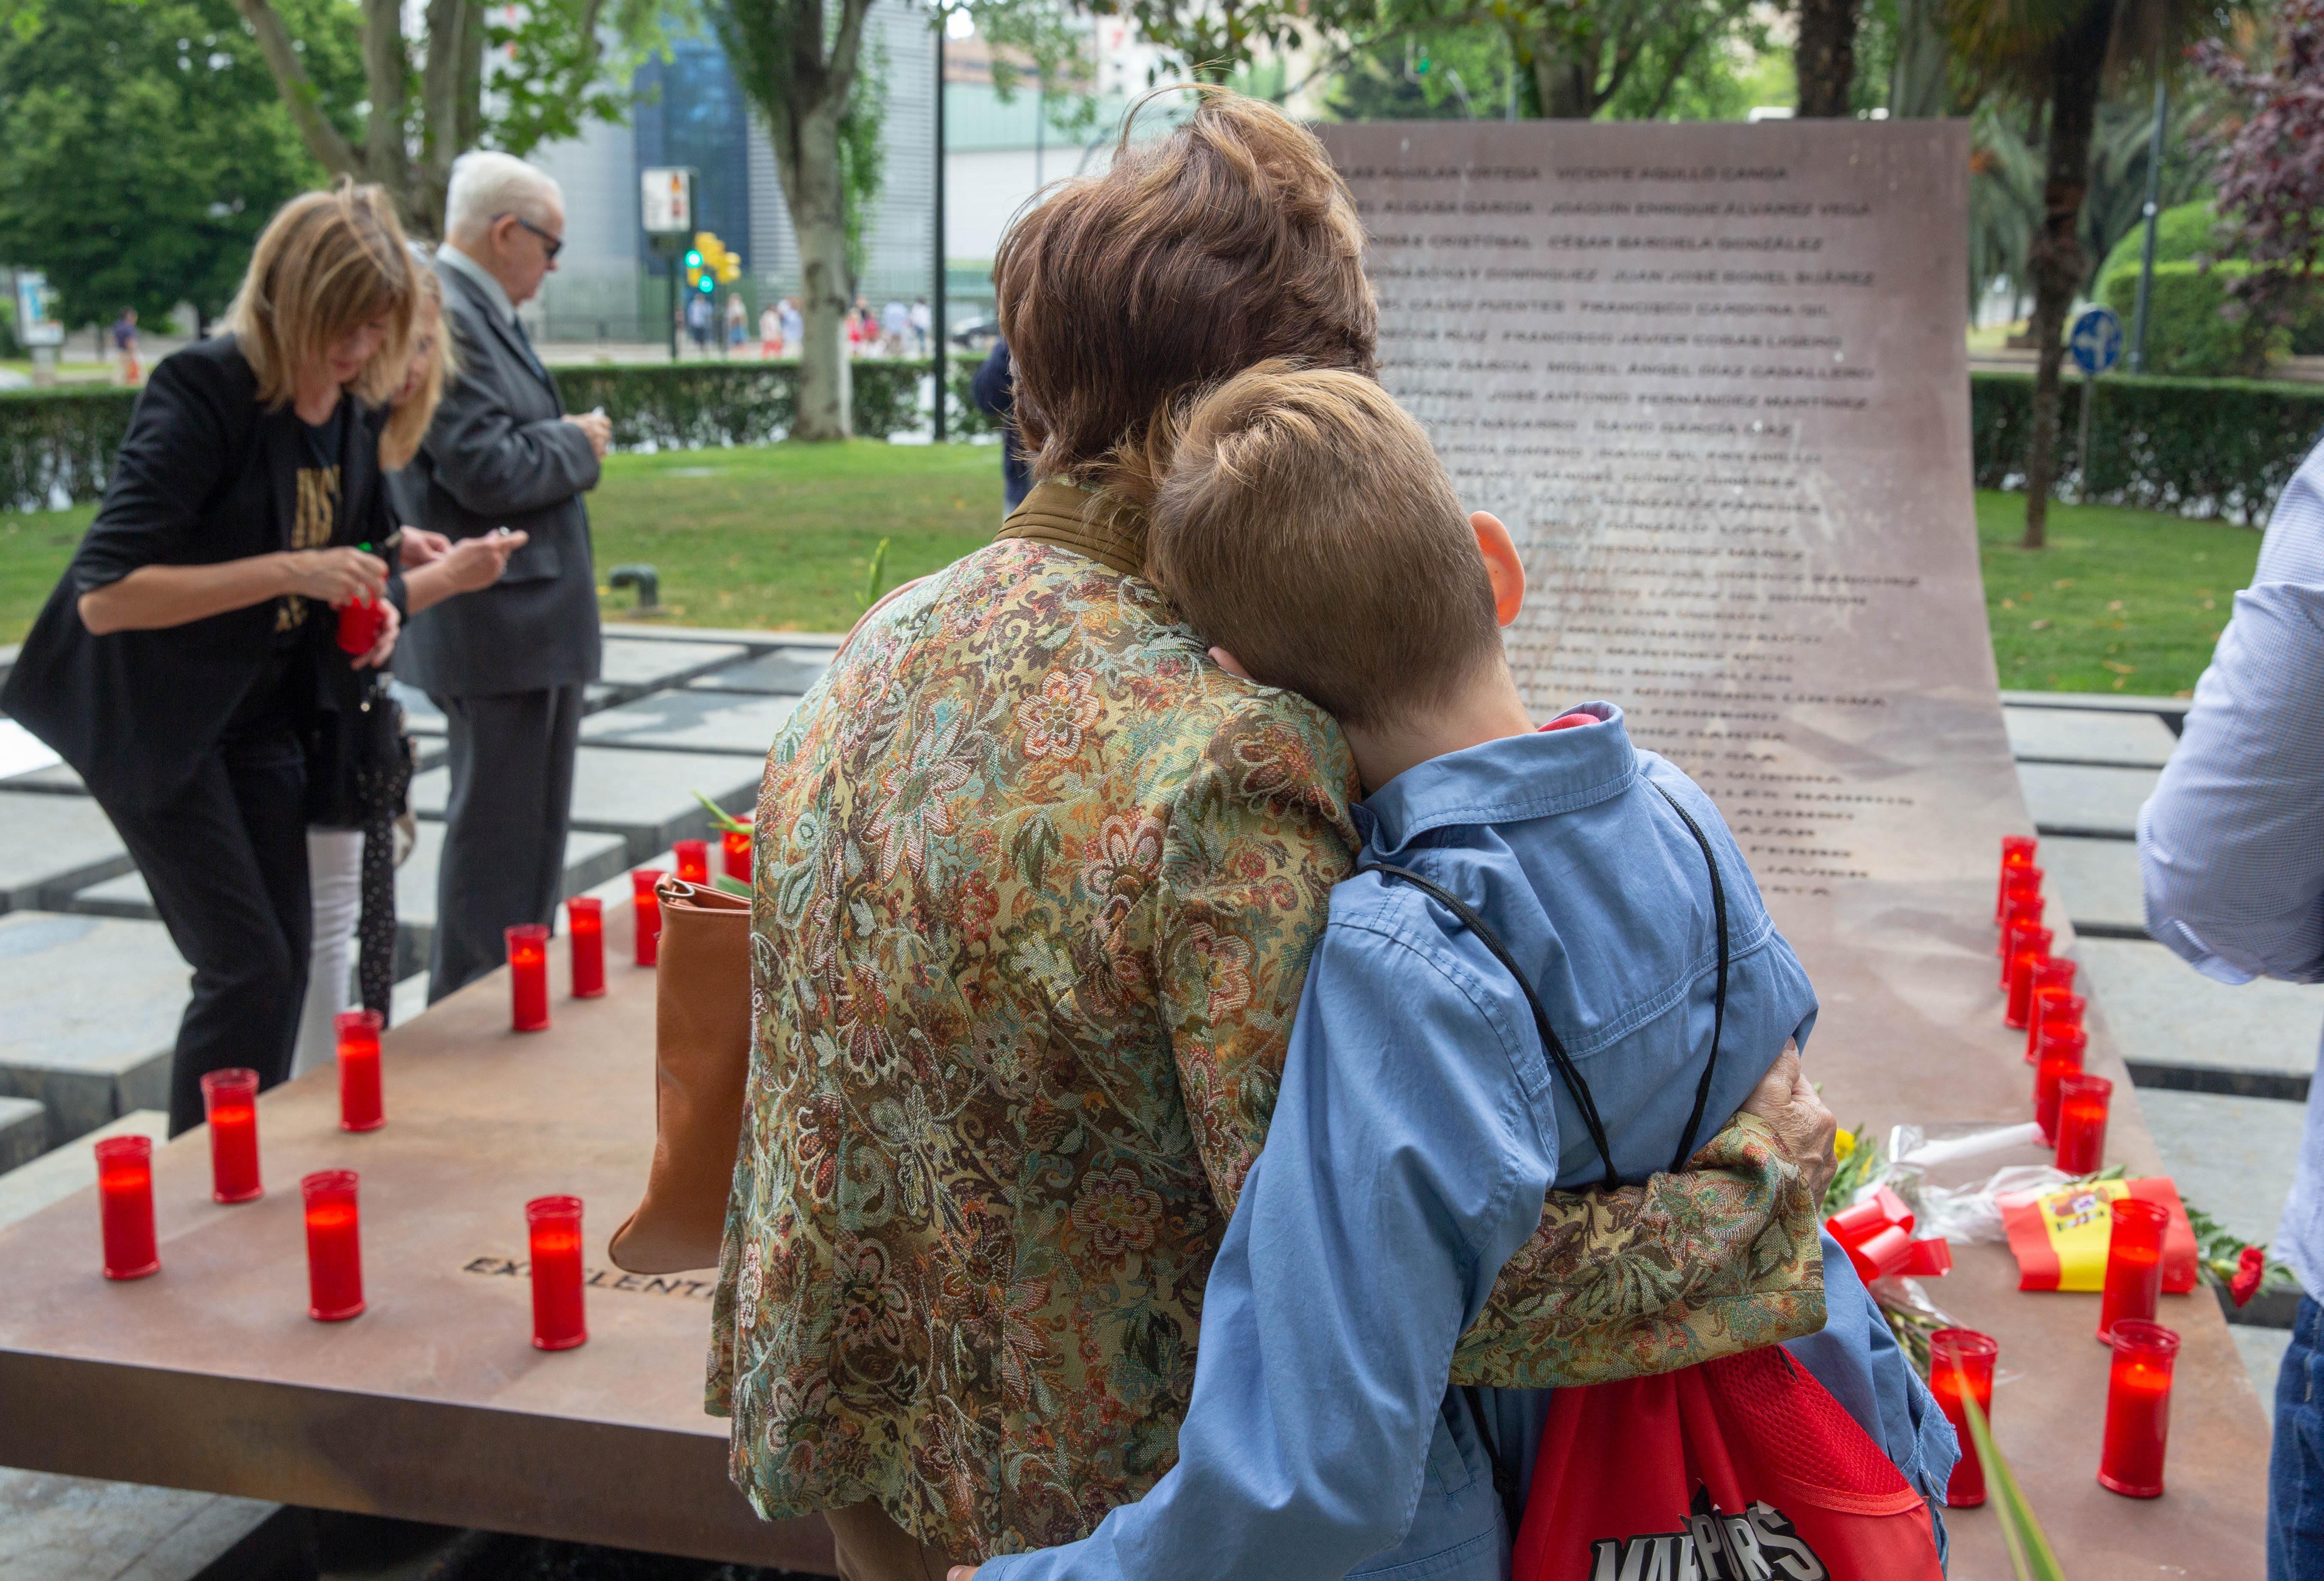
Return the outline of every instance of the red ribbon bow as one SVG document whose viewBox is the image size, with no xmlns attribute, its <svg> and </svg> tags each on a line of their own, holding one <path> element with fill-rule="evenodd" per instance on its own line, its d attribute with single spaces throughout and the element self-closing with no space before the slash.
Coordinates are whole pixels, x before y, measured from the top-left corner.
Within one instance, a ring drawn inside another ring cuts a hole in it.
<svg viewBox="0 0 2324 1581">
<path fill-rule="evenodd" d="M 1911 1236 L 1916 1220 L 1908 1207 L 1892 1189 L 1880 1186 L 1875 1195 L 1828 1218 L 1824 1227 L 1842 1245 L 1859 1276 L 1868 1284 L 1880 1278 L 1894 1275 L 1932 1277 L 1948 1273 L 1952 1264 L 1949 1244 L 1940 1236 L 1916 1240 Z"/>
</svg>

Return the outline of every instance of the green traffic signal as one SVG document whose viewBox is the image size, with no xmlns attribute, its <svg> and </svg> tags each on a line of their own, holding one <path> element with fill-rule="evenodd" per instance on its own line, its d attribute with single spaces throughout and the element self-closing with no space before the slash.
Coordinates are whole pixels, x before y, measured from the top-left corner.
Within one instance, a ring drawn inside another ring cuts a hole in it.
<svg viewBox="0 0 2324 1581">
<path fill-rule="evenodd" d="M 701 269 L 704 262 L 702 253 L 697 249 L 691 249 L 685 254 L 685 265 L 690 271 Z"/>
<path fill-rule="evenodd" d="M 698 289 L 706 294 L 715 293 L 715 281 L 706 274 L 698 281 Z"/>
</svg>

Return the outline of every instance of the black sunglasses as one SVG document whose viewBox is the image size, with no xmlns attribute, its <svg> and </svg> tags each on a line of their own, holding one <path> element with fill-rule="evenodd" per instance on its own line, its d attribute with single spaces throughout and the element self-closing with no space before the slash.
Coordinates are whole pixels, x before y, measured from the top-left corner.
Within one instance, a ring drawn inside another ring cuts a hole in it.
<svg viewBox="0 0 2324 1581">
<path fill-rule="evenodd" d="M 495 216 L 493 223 L 503 217 L 514 218 L 519 225 L 540 239 L 542 243 L 547 259 L 553 262 L 564 245 L 564 240 L 520 216 L 503 214 Z"/>
</svg>

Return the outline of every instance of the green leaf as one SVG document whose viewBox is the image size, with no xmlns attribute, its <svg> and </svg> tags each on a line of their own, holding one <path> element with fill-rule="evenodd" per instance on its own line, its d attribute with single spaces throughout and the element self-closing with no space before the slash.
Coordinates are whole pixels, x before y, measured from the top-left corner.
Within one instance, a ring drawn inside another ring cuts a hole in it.
<svg viewBox="0 0 2324 1581">
<path fill-rule="evenodd" d="M 1993 1503 L 2018 1581 L 2064 1581 L 2064 1574 L 2038 1521 L 2008 1466 L 1995 1446 L 1987 1417 L 1972 1396 L 1962 1396 L 1975 1451 L 1984 1467 L 1988 1494 Z"/>
<path fill-rule="evenodd" d="M 715 825 L 724 832 L 751 833 L 753 827 L 752 823 L 727 813 L 697 789 L 691 793 L 710 815 Z"/>
<path fill-rule="evenodd" d="M 752 896 L 753 893 L 751 885 L 722 873 L 714 878 L 713 887 L 722 892 L 746 897 Z"/>
</svg>

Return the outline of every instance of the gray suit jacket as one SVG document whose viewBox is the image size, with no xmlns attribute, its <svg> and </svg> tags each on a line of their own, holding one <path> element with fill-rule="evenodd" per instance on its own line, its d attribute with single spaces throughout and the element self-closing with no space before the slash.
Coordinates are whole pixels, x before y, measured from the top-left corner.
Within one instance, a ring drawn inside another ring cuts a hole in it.
<svg viewBox="0 0 2324 1581">
<path fill-rule="evenodd" d="M 460 372 L 444 396 L 418 456 L 392 481 L 401 519 L 457 539 L 504 527 L 530 533 L 530 543 L 512 556 L 502 581 L 491 588 L 452 598 L 410 618 L 392 665 L 397 678 L 438 695 L 482 695 L 532 691 L 595 680 L 600 671 L 601 644 L 588 519 L 582 495 L 598 483 L 601 469 L 584 432 L 567 422 L 554 381 L 476 286 L 456 270 L 438 266 Z"/>
</svg>

